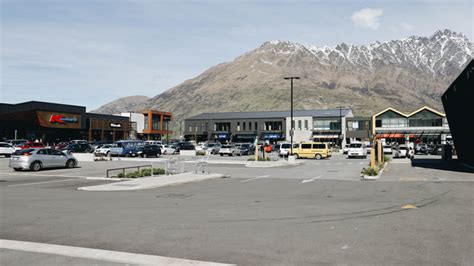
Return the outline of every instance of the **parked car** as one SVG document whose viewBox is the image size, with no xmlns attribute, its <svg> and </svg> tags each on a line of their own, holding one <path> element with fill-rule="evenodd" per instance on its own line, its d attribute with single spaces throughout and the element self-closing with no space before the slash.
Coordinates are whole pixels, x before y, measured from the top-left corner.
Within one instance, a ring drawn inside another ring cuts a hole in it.
<svg viewBox="0 0 474 266">
<path fill-rule="evenodd" d="M 53 147 L 57 150 L 61 150 L 70 144 L 68 143 L 70 142 L 61 142 L 57 144 Z"/>
<path fill-rule="evenodd" d="M 349 144 L 345 144 L 347 145 L 344 145 L 343 149 L 341 150 L 343 150 L 343 154 L 347 154 L 349 149 Z"/>
<path fill-rule="evenodd" d="M 291 143 L 286 143 L 287 142 L 283 143 L 279 143 L 276 148 L 277 151 L 278 149 L 278 153 L 280 157 L 287 157 L 289 155 L 291 148 Z M 293 145 L 293 149 L 294 149 L 299 145 L 295 144 Z"/>
<path fill-rule="evenodd" d="M 224 145 L 220 148 L 219 153 L 219 155 L 222 156 L 226 155 L 231 156 L 238 155 L 240 156 L 241 154 L 241 150 L 234 145 Z"/>
<path fill-rule="evenodd" d="M 11 140 L 10 140 L 5 141 L 15 147 L 19 147 L 23 145 L 29 141 L 25 139 L 13 139 Z"/>
<path fill-rule="evenodd" d="M 84 144 L 88 144 L 88 141 L 86 140 L 72 140 L 68 143 Z"/>
<path fill-rule="evenodd" d="M 355 158 L 353 157 L 366 158 L 367 156 L 367 150 L 366 145 L 360 142 L 354 142 L 349 144 L 348 153 L 347 151 L 348 158 Z"/>
<path fill-rule="evenodd" d="M 294 155 L 298 158 L 315 158 L 319 160 L 319 159 L 328 158 L 332 156 L 331 150 L 328 144 L 327 143 L 309 142 L 303 142 L 299 144 L 297 148 L 293 150 Z"/>
<path fill-rule="evenodd" d="M 160 146 L 155 144 L 150 144 L 152 145 L 146 145 L 139 147 L 136 151 L 132 156 L 136 156 L 144 158 L 151 157 L 159 157 L 161 154 L 161 150 Z"/>
<path fill-rule="evenodd" d="M 415 145 L 415 153 L 418 154 L 429 154 L 430 152 L 430 150 L 427 144 L 423 143 L 422 143 Z"/>
<path fill-rule="evenodd" d="M 397 147 L 394 152 L 394 158 L 406 158 L 408 154 L 408 149 L 406 145 L 401 145 Z"/>
<path fill-rule="evenodd" d="M 145 140 L 145 145 L 162 145 L 162 141 L 154 140 L 147 140 L 146 142 Z"/>
<path fill-rule="evenodd" d="M 136 150 L 140 147 L 144 145 L 144 141 L 140 140 L 121 140 L 115 142 L 113 147 L 111 147 L 109 152 L 111 156 L 127 156 L 125 157 L 131 156 L 134 154 L 136 154 Z"/>
<path fill-rule="evenodd" d="M 4 155 L 5 157 L 9 157 L 14 153 L 16 149 L 9 143 L 4 142 L 0 142 L 0 155 Z"/>
<path fill-rule="evenodd" d="M 16 171 L 23 170 L 27 170 L 38 171 L 44 168 L 64 167 L 69 168 L 73 168 L 77 166 L 78 162 L 75 157 L 71 154 L 48 148 L 30 148 L 26 149 L 20 150 L 14 152 L 11 157 L 9 163 L 9 167 L 14 169 Z"/>
<path fill-rule="evenodd" d="M 211 154 L 218 154 L 219 151 L 221 147 L 221 144 L 219 143 L 206 143 L 204 147 L 206 151 L 210 153 Z"/>
<path fill-rule="evenodd" d="M 92 147 L 89 144 L 85 143 L 72 143 L 63 148 L 60 150 L 76 153 L 91 153 L 94 151 Z"/>
<path fill-rule="evenodd" d="M 21 150 L 31 148 L 44 148 L 44 144 L 40 142 L 28 142 L 26 143 L 25 143 L 21 146 L 14 147 L 18 150 Z"/>
<path fill-rule="evenodd" d="M 103 155 L 108 156 L 112 147 L 114 147 L 114 144 L 105 144 L 99 147 L 94 150 L 94 154 L 99 155 Z"/>
<path fill-rule="evenodd" d="M 255 150 L 254 146 L 250 143 L 242 143 L 239 148 L 240 150 L 240 155 L 250 155 L 254 154 Z"/>
<path fill-rule="evenodd" d="M 389 145 L 383 145 L 383 153 L 386 154 L 393 154 L 393 150 L 391 146 Z"/>
<path fill-rule="evenodd" d="M 187 142 L 179 142 L 174 145 L 174 146 L 176 150 L 177 153 L 178 151 L 178 153 L 182 150 L 195 150 L 195 146 L 191 143 Z"/>
<path fill-rule="evenodd" d="M 176 154 L 176 148 L 172 145 L 163 145 L 159 146 L 161 147 L 161 154 L 165 154 L 170 155 Z"/>
</svg>

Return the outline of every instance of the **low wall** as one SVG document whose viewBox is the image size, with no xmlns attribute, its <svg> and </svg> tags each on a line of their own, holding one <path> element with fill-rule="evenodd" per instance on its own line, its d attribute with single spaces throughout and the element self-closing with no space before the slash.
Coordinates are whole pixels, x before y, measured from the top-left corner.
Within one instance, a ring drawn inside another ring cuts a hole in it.
<svg viewBox="0 0 474 266">
<path fill-rule="evenodd" d="M 94 154 L 92 153 L 73 153 L 73 155 L 79 162 L 84 161 L 94 161 Z"/>
</svg>

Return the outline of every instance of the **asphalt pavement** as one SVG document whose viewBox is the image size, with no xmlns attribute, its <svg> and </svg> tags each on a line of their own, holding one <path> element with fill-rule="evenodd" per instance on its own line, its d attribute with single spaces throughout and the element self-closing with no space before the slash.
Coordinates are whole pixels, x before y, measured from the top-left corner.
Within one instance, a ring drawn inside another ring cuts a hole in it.
<svg viewBox="0 0 474 266">
<path fill-rule="evenodd" d="M 5 165 L 5 160 L 0 159 L 0 195 L 1 203 L 0 238 L 6 239 L 117 251 L 243 265 L 471 265 L 474 261 L 473 245 L 474 241 L 473 222 L 474 183 L 470 181 L 442 181 L 431 179 L 407 182 L 395 180 L 360 181 L 360 170 L 369 160 L 346 159 L 342 156 L 336 156 L 328 160 L 304 160 L 303 165 L 271 168 L 247 168 L 241 165 L 211 165 L 212 172 L 231 175 L 227 178 L 139 191 L 105 192 L 78 191 L 77 187 L 111 181 L 89 180 L 80 177 L 103 173 L 104 164 L 92 164 L 57 174 L 61 170 L 43 171 L 39 173 L 12 173 Z M 12 265 L 19 265 L 30 256 L 9 251 L 0 253 Z M 36 263 L 54 264 L 53 258 L 38 256 Z M 396 169 L 398 162 L 388 165 Z"/>
</svg>

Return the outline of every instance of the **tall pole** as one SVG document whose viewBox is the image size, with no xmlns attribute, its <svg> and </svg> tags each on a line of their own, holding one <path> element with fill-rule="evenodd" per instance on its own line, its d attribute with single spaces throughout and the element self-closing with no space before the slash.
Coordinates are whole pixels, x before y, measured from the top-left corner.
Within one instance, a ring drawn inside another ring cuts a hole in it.
<svg viewBox="0 0 474 266">
<path fill-rule="evenodd" d="M 283 78 L 286 80 L 290 80 L 290 114 L 291 118 L 290 127 L 290 155 L 293 155 L 293 138 L 294 130 L 293 111 L 293 80 L 296 79 L 300 79 L 300 77 L 292 76 L 291 77 L 287 77 Z"/>
</svg>

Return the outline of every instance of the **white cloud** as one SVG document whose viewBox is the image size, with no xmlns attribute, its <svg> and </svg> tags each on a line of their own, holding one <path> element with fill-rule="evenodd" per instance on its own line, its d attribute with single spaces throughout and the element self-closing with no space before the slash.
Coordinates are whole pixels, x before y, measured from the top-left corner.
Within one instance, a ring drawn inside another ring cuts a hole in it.
<svg viewBox="0 0 474 266">
<path fill-rule="evenodd" d="M 383 13 L 383 9 L 364 8 L 362 9 L 357 11 L 352 14 L 351 19 L 355 26 L 360 27 L 371 29 L 375 30 L 379 28 L 380 25 L 379 18 Z"/>
</svg>

